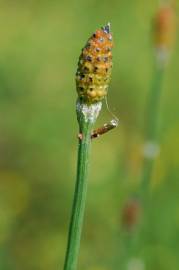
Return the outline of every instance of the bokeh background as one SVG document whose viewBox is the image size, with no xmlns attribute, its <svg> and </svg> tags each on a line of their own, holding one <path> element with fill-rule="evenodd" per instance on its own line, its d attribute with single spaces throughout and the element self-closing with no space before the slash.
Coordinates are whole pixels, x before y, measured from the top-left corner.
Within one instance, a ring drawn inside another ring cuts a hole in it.
<svg viewBox="0 0 179 270">
<path fill-rule="evenodd" d="M 92 270 L 109 270 L 118 269 L 124 263 L 127 270 L 142 270 L 146 269 L 159 270 L 179 269 L 178 253 L 179 249 L 179 173 L 179 126 L 178 99 L 179 42 L 177 37 L 163 81 L 160 105 L 160 140 L 161 150 L 155 164 L 150 185 L 152 192 L 152 202 L 145 212 L 145 216 L 149 215 L 146 229 L 132 237 L 132 247 L 125 243 L 131 242 L 131 235 L 124 235 L 121 223 L 121 213 L 126 200 L 130 198 L 140 183 L 141 161 L 140 153 L 143 142 L 144 113 L 146 105 L 147 95 L 150 90 L 154 67 L 154 51 L 152 33 L 153 18 L 159 8 L 159 1 L 155 0 L 145 1 L 141 0 L 129 1 L 124 0 L 82 1 L 45 0 L 41 1 L 0 0 L 0 175 L 0 270 L 36 270 L 63 269 L 64 259 L 71 208 L 75 182 L 78 128 L 75 111 L 76 93 L 74 80 L 79 54 L 87 39 L 96 29 L 109 21 L 111 22 L 115 46 L 113 50 L 114 62 L 112 78 L 108 98 L 109 107 L 121 120 L 118 128 L 93 142 L 89 180 L 89 185 L 85 219 L 79 262 L 79 269 Z M 97 127 L 112 119 L 104 104 Z M 178 14 L 179 3 L 175 2 L 176 14 Z"/>
</svg>

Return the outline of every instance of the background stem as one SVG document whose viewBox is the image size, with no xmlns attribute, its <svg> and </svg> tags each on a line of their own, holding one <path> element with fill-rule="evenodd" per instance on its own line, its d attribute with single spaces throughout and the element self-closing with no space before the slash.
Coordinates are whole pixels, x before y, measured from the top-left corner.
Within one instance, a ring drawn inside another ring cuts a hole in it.
<svg viewBox="0 0 179 270">
<path fill-rule="evenodd" d="M 125 270 L 127 269 L 127 265 L 130 259 L 136 256 L 135 252 L 140 244 L 142 237 L 143 232 L 148 227 L 150 215 L 149 210 L 149 204 L 151 207 L 151 198 L 149 190 L 149 187 L 155 160 L 155 156 L 151 157 L 144 157 L 144 160 L 142 168 L 141 177 L 141 182 L 136 193 L 131 198 L 138 198 L 143 210 L 142 213 L 142 218 L 135 228 L 131 231 L 123 230 L 121 234 L 121 242 L 123 253 L 119 260 L 116 264 L 120 265 Z M 156 65 L 153 76 L 152 80 L 151 87 L 147 101 L 146 108 L 145 121 L 144 144 L 150 143 L 157 146 L 159 141 L 158 136 L 158 126 L 160 110 L 160 102 L 162 90 L 162 85 L 165 69 L 160 67 Z"/>
<path fill-rule="evenodd" d="M 69 231 L 68 242 L 65 261 L 64 270 L 75 270 L 77 266 L 77 262 L 79 253 L 81 236 L 83 221 L 85 206 L 86 197 L 87 189 L 87 176 L 89 160 L 89 155 L 91 143 L 91 135 L 93 123 L 89 120 L 85 121 L 84 117 L 81 117 L 79 122 L 80 128 L 80 132 L 82 135 L 82 139 L 79 139 L 78 153 L 77 174 L 76 184 L 73 205 L 71 219 Z"/>
<path fill-rule="evenodd" d="M 145 121 L 145 143 L 151 143 L 157 146 L 158 140 L 158 125 L 160 109 L 160 102 L 164 72 L 164 68 L 160 68 L 157 66 L 155 70 L 150 93 L 149 94 L 146 116 Z M 142 173 L 142 180 L 140 190 L 141 193 L 143 198 L 146 199 L 146 193 L 148 193 L 148 190 L 151 177 L 155 158 L 145 158 L 144 161 Z"/>
</svg>

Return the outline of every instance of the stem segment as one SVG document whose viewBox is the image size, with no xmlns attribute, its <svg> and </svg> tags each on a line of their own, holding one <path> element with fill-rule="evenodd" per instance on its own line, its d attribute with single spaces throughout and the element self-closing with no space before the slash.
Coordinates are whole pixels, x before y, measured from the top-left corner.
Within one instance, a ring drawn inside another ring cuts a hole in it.
<svg viewBox="0 0 179 270">
<path fill-rule="evenodd" d="M 158 124 L 160 108 L 160 100 L 161 96 L 162 84 L 164 74 L 164 70 L 163 68 L 159 68 L 157 67 L 155 71 L 150 94 L 147 106 L 146 124 L 145 131 L 145 138 L 146 144 L 148 143 L 149 148 L 154 148 L 152 149 L 148 149 L 149 154 L 148 152 L 146 157 L 145 158 L 143 168 L 143 173 L 142 177 L 141 190 L 142 193 L 144 198 L 145 198 L 148 187 L 150 181 L 153 168 L 153 166 L 155 158 L 155 149 L 157 153 L 158 143 Z"/>
<path fill-rule="evenodd" d="M 80 244 L 82 229 L 84 215 L 85 209 L 85 205 L 87 190 L 87 176 L 89 164 L 89 158 L 91 142 L 91 136 L 93 124 L 94 124 L 101 108 L 101 103 L 99 102 L 94 104 L 88 105 L 82 102 L 78 101 L 77 104 L 77 114 L 79 125 L 79 130 L 82 137 L 79 141 L 78 152 L 77 175 L 75 191 L 70 224 L 68 240 L 66 255 L 64 267 L 64 270 L 76 270 L 77 266 L 77 262 L 79 254 Z"/>
</svg>

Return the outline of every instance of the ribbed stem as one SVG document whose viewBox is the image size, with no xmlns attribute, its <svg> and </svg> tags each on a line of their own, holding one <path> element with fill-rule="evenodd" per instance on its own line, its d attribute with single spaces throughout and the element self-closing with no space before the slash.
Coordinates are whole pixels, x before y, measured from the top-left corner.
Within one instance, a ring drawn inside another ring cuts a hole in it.
<svg viewBox="0 0 179 270">
<path fill-rule="evenodd" d="M 77 175 L 75 191 L 71 219 L 69 231 L 68 242 L 64 270 L 75 270 L 77 265 L 77 261 L 79 253 L 81 236 L 83 221 L 85 206 L 86 197 L 87 189 L 87 176 L 89 159 L 89 155 L 91 143 L 91 138 L 92 125 L 89 121 L 87 122 L 83 122 L 80 129 L 83 138 L 79 140 L 78 154 Z"/>
<path fill-rule="evenodd" d="M 76 184 L 73 203 L 71 218 L 69 230 L 68 241 L 66 255 L 65 259 L 64 270 L 77 270 L 77 263 L 79 254 L 81 237 L 84 215 L 86 198 L 87 190 L 87 177 L 89 164 L 89 160 L 91 141 L 91 136 L 93 124 L 94 124 L 101 108 L 101 102 L 89 105 L 79 101 L 77 103 L 77 116 L 78 118 L 80 135 L 78 149 L 78 154 L 77 173 Z"/>
</svg>

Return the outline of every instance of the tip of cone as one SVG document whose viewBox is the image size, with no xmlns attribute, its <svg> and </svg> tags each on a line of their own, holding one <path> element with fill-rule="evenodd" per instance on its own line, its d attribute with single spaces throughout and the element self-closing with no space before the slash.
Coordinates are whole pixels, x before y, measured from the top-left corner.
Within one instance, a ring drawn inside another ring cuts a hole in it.
<svg viewBox="0 0 179 270">
<path fill-rule="evenodd" d="M 107 33 L 110 33 L 111 27 L 111 25 L 109 21 L 103 28 L 102 26 L 103 31 Z"/>
</svg>

